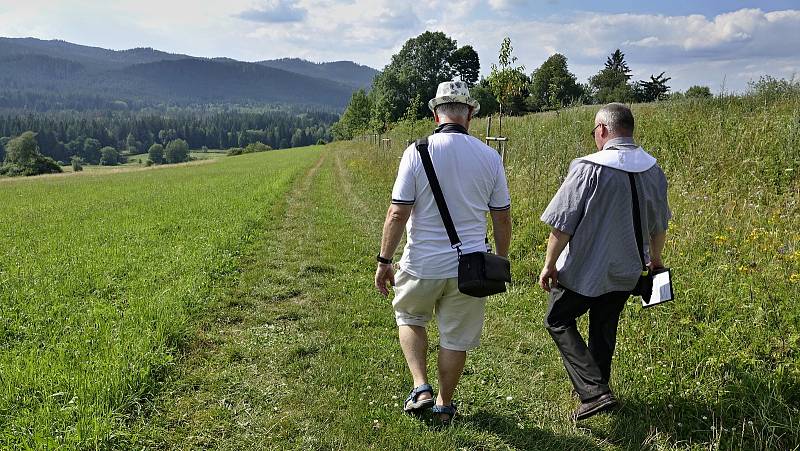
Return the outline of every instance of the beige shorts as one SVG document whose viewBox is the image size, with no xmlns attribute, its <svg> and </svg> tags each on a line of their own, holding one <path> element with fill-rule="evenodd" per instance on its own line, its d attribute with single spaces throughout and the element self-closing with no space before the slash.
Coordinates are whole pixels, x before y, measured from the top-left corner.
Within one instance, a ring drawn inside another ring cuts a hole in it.
<svg viewBox="0 0 800 451">
<path fill-rule="evenodd" d="M 441 279 L 419 279 L 399 269 L 395 275 L 394 299 L 392 303 L 398 326 L 405 325 L 426 327 L 435 312 L 440 336 L 440 347 L 457 351 L 465 351 L 473 349 L 479 345 L 483 325 L 486 298 L 478 298 L 465 295 L 458 290 L 457 278 Z"/>
</svg>

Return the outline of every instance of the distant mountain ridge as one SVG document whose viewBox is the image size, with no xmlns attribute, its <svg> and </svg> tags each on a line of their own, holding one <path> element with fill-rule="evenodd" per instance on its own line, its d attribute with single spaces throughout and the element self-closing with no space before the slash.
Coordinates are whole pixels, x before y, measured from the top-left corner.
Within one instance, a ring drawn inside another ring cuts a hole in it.
<svg viewBox="0 0 800 451">
<path fill-rule="evenodd" d="M 355 89 L 369 87 L 377 70 L 350 62 L 314 63 L 298 59 L 282 59 L 252 63 L 223 58 L 209 59 L 169 53 L 149 48 L 137 48 L 119 51 L 80 45 L 58 40 L 47 41 L 31 38 L 0 38 L 0 108 L 33 109 L 97 109 L 106 104 L 139 107 L 159 105 L 223 104 L 252 105 L 276 104 L 316 106 L 338 110 L 344 107 Z"/>
<path fill-rule="evenodd" d="M 282 59 L 259 61 L 256 63 L 261 65 L 318 78 L 323 78 L 332 80 L 358 88 L 368 89 L 371 85 L 374 78 L 378 71 L 368 66 L 360 65 L 350 61 L 340 61 L 320 63 L 315 63 L 305 60 L 297 58 L 282 58 Z"/>
</svg>

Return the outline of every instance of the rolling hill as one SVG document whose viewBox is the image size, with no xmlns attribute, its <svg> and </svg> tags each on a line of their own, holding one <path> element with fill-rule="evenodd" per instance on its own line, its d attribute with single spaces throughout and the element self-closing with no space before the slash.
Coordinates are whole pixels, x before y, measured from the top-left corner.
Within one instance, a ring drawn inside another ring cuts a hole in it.
<svg viewBox="0 0 800 451">
<path fill-rule="evenodd" d="M 149 48 L 138 48 L 119 51 L 79 45 L 57 40 L 47 41 L 30 38 L 0 38 L 0 108 L 45 110 L 52 109 L 96 109 L 122 101 L 134 108 L 163 105 L 223 104 L 252 105 L 275 104 L 313 106 L 336 110 L 342 109 L 355 89 L 369 86 L 375 70 L 352 62 L 316 63 L 295 59 L 264 61 L 257 63 L 242 62 L 226 58 L 199 58 L 181 54 L 172 54 Z"/>
<path fill-rule="evenodd" d="M 321 63 L 314 63 L 306 60 L 295 58 L 284 58 L 282 59 L 259 61 L 257 64 L 313 77 L 327 79 L 339 82 L 349 86 L 368 89 L 371 85 L 374 78 L 378 71 L 367 66 L 357 64 L 350 61 L 341 61 Z"/>
</svg>

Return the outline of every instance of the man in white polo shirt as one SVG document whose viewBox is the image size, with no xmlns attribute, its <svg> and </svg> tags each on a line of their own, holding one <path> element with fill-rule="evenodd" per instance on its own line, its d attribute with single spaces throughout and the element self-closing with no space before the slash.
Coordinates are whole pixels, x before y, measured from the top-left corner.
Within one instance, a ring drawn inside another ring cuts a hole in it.
<svg viewBox="0 0 800 451">
<path fill-rule="evenodd" d="M 412 413 L 431 407 L 443 422 L 449 423 L 456 413 L 452 398 L 465 364 L 466 352 L 478 346 L 484 319 L 485 298 L 474 298 L 458 291 L 458 252 L 452 248 L 416 147 L 412 144 L 404 152 L 392 193 L 392 202 L 386 216 L 374 285 L 385 297 L 389 293 L 388 285 L 394 286 L 395 296 L 393 304 L 401 346 L 413 379 L 414 387 L 404 405 L 404 411 Z M 487 250 L 486 212 L 491 214 L 497 254 L 507 258 L 511 236 L 510 197 L 501 158 L 495 150 L 468 134 L 469 122 L 480 106 L 470 95 L 465 82 L 453 81 L 439 84 L 436 97 L 428 103 L 438 125 L 433 135 L 428 138 L 428 147 L 435 171 L 465 253 Z M 436 312 L 440 338 L 438 365 L 439 394 L 434 401 L 432 387 L 428 384 L 426 356 L 428 347 L 426 325 Z M 396 277 L 392 265 L 392 258 L 406 228 L 407 241 Z"/>
</svg>

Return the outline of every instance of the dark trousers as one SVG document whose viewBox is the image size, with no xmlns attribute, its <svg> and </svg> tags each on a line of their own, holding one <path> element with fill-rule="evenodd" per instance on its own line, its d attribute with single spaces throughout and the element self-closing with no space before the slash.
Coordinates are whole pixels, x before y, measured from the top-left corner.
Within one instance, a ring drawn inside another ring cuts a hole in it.
<svg viewBox="0 0 800 451">
<path fill-rule="evenodd" d="M 560 351 L 562 359 L 576 392 L 583 401 L 609 392 L 609 381 L 611 373 L 611 364 L 616 342 L 616 335 L 620 315 L 631 292 L 612 292 L 596 297 L 587 297 L 560 286 L 551 290 L 549 298 L 549 305 L 544 321 L 545 325 Z M 576 319 L 589 311 L 589 342 L 587 346 L 577 327 Z"/>
</svg>

